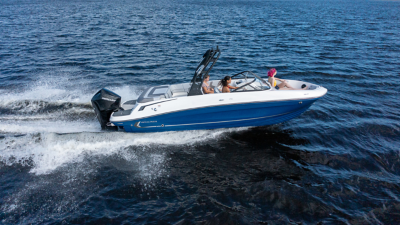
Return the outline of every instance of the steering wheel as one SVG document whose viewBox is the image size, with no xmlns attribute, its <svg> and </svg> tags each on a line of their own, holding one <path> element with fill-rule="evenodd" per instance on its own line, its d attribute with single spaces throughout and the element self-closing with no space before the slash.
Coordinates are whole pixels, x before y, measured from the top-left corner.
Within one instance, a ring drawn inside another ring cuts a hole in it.
<svg viewBox="0 0 400 225">
<path fill-rule="evenodd" d="M 242 82 L 237 85 L 235 86 L 239 88 L 237 89 L 235 89 L 231 92 L 241 91 L 245 89 L 241 87 L 243 87 L 246 83 L 244 82 Z"/>
</svg>

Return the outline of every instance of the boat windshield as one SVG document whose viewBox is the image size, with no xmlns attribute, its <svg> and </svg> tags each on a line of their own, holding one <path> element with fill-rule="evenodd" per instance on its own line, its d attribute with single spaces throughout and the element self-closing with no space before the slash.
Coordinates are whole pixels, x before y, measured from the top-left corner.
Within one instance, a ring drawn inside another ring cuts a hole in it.
<svg viewBox="0 0 400 225">
<path fill-rule="evenodd" d="M 189 91 L 187 96 L 201 95 L 203 94 L 202 90 L 202 86 L 204 81 L 215 64 L 220 56 L 221 52 L 218 47 L 215 49 L 211 48 L 204 54 L 202 59 L 197 67 L 194 75 L 192 79 Z M 271 85 L 262 78 L 255 74 L 250 71 L 246 71 L 239 73 L 232 76 L 232 79 L 234 79 L 238 88 L 231 92 L 248 91 L 256 91 L 267 90 L 271 89 Z"/>
<path fill-rule="evenodd" d="M 232 79 L 239 80 L 236 82 L 238 89 L 233 90 L 232 92 L 253 91 L 259 91 L 272 89 L 269 83 L 267 82 L 262 78 L 255 74 L 250 71 L 245 71 L 240 73 L 239 73 L 232 76 Z"/>
</svg>

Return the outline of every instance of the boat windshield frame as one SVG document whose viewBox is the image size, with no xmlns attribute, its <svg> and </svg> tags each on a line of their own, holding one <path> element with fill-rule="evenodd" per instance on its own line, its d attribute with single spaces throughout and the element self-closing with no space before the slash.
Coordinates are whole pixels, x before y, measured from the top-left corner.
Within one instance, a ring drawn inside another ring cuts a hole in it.
<svg viewBox="0 0 400 225">
<path fill-rule="evenodd" d="M 265 84 L 269 85 L 268 82 L 265 81 L 265 80 L 254 73 L 250 71 L 244 71 L 239 73 L 238 73 L 232 76 L 231 75 L 231 79 L 237 79 L 236 75 L 237 76 L 241 76 L 240 75 L 244 76 L 245 79 L 248 79 L 247 73 L 248 74 L 250 74 L 251 75 L 263 82 Z M 246 72 L 247 74 L 245 74 Z"/>
<path fill-rule="evenodd" d="M 250 71 L 244 71 L 231 76 L 231 79 L 240 79 L 240 76 L 246 80 L 251 79 L 251 81 L 246 81 L 247 83 L 239 88 L 232 91 L 233 92 L 240 92 L 244 87 L 248 86 L 258 80 L 269 87 L 268 89 L 252 90 L 246 90 L 249 91 L 260 91 L 267 90 L 271 89 L 271 85 L 262 78 Z M 249 77 L 249 75 L 252 76 L 254 77 Z"/>
</svg>

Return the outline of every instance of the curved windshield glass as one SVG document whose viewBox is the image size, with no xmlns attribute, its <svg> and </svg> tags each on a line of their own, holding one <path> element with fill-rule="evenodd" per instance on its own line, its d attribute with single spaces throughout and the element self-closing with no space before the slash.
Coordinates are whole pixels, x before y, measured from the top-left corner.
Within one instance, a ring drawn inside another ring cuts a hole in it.
<svg viewBox="0 0 400 225">
<path fill-rule="evenodd" d="M 266 90 L 272 89 L 271 88 L 270 84 L 263 79 L 257 75 L 249 71 L 245 71 L 232 76 L 232 79 L 238 80 L 236 82 L 238 89 L 233 90 L 232 92 L 255 91 L 259 91 Z"/>
</svg>

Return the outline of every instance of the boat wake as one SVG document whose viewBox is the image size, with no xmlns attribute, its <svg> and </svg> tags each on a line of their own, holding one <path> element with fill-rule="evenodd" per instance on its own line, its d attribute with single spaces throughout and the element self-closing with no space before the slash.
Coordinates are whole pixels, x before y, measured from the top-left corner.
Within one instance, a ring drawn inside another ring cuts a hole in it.
<svg viewBox="0 0 400 225">
<path fill-rule="evenodd" d="M 163 146 L 200 144 L 205 140 L 218 138 L 225 133 L 243 129 L 230 129 L 207 131 L 168 132 L 164 133 L 142 134 L 132 134 L 117 132 L 102 132 L 90 104 L 90 100 L 92 91 L 85 92 L 83 91 L 73 92 L 57 87 L 46 85 L 39 85 L 22 92 L 8 92 L 3 90 L 0 96 L 0 166 L 11 166 L 16 164 L 30 167 L 30 172 L 37 175 L 46 174 L 69 165 L 82 162 L 91 157 L 101 156 L 108 157 L 117 155 L 128 161 L 139 163 L 137 151 L 144 151 L 149 153 L 145 155 L 147 162 L 151 158 L 150 163 L 138 167 L 144 177 L 152 177 L 156 176 L 147 168 L 155 168 L 154 164 L 163 164 L 164 160 L 165 148 L 151 153 L 148 149 L 159 149 Z M 124 96 L 136 96 L 136 87 L 130 88 L 126 87 L 110 88 L 119 92 Z M 150 146 L 158 146 L 158 148 L 150 148 Z"/>
<path fill-rule="evenodd" d="M 165 149 L 161 148 L 176 145 L 184 145 L 189 146 L 194 145 L 198 145 L 207 140 L 212 139 L 218 139 L 228 132 L 236 131 L 241 129 L 222 129 L 224 130 L 202 131 L 172 132 L 168 132 L 160 134 L 132 134 L 117 132 L 100 132 L 96 133 L 90 132 L 71 133 L 63 134 L 44 132 L 32 133 L 25 135 L 3 135 L 0 141 L 0 158 L 1 162 L 7 165 L 20 164 L 31 167 L 31 172 L 39 175 L 49 173 L 69 163 L 75 163 L 84 161 L 87 156 L 113 156 L 117 155 L 129 161 L 138 159 L 133 152 L 140 151 L 149 152 L 149 149 L 163 149 L 152 153 L 154 157 L 162 159 Z"/>
<path fill-rule="evenodd" d="M 81 203 L 89 200 L 86 196 L 92 195 L 96 198 L 102 198 L 98 182 L 117 177 L 106 173 L 119 174 L 117 179 L 128 180 L 130 184 L 135 186 L 135 193 L 139 196 L 149 196 L 156 192 L 159 183 L 165 181 L 169 176 L 173 176 L 171 171 L 171 156 L 177 152 L 192 155 L 199 146 L 206 146 L 210 143 L 214 143 L 221 139 L 229 138 L 230 133 L 248 129 L 242 128 L 154 133 L 143 133 L 103 132 L 90 105 L 90 99 L 94 90 L 81 90 L 70 92 L 71 88 L 56 84 L 44 84 L 40 83 L 24 90 L 0 90 L 0 169 L 11 171 L 24 171 L 23 176 L 11 177 L 4 177 L 5 183 L 9 178 L 12 185 L 18 185 L 18 179 L 25 181 L 17 187 L 18 191 L 2 199 L 3 203 L 0 209 L 6 214 L 9 221 L 13 221 L 28 210 L 39 210 L 41 215 L 50 214 L 59 216 L 76 209 Z M 130 99 L 135 98 L 141 87 L 107 87 L 122 94 L 123 102 L 126 95 Z M 30 197 L 35 195 L 42 196 L 33 202 Z M 37 216 L 35 222 L 42 221 Z M 119 181 L 110 181 L 110 184 L 117 183 Z"/>
</svg>

